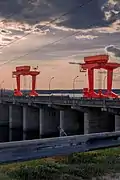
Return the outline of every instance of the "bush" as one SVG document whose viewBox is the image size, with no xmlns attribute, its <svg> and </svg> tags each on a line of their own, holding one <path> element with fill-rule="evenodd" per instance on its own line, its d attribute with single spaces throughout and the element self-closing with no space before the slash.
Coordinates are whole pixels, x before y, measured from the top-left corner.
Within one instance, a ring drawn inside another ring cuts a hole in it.
<svg viewBox="0 0 120 180">
<path fill-rule="evenodd" d="M 0 167 L 0 171 L 5 173 L 11 178 L 15 178 L 19 180 L 48 180 L 74 180 L 91 179 L 89 178 L 100 176 L 105 174 L 106 173 L 119 172 L 120 168 L 120 162 L 119 155 L 120 151 L 118 147 L 114 149 L 110 149 L 91 152 L 73 154 L 67 157 L 63 157 L 63 159 L 60 157 L 53 159 L 52 158 L 34 161 L 27 162 L 23 163 L 18 163 L 10 165 L 5 165 Z"/>
</svg>

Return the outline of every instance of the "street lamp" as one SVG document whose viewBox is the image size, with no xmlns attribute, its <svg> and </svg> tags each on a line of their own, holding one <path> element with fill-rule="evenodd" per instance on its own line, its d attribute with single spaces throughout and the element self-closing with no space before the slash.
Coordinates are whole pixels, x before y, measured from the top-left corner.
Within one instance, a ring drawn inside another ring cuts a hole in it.
<svg viewBox="0 0 120 180">
<path fill-rule="evenodd" d="M 3 82 L 4 84 L 4 79 L 0 84 L 0 90 L 2 87 Z"/>
<path fill-rule="evenodd" d="M 52 76 L 49 82 L 49 91 L 50 89 L 51 81 L 55 78 L 53 77 Z"/>
<path fill-rule="evenodd" d="M 107 76 L 105 76 L 103 80 L 103 87 L 105 90 L 105 84 Z"/>
<path fill-rule="evenodd" d="M 2 97 L 2 84 L 4 83 L 4 79 L 0 84 L 1 95 Z"/>
<path fill-rule="evenodd" d="M 73 91 L 75 88 L 75 80 L 80 76 L 76 76 L 73 80 Z"/>
</svg>

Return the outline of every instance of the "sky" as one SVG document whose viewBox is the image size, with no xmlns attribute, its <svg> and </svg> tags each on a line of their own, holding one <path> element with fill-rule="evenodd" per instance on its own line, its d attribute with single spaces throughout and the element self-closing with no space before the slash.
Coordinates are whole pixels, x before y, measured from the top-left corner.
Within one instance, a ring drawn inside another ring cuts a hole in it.
<svg viewBox="0 0 120 180">
<path fill-rule="evenodd" d="M 69 62 L 82 62 L 85 56 L 101 54 L 107 53 L 110 57 L 110 61 L 120 62 L 120 0 L 93 0 L 88 3 L 88 0 L 67 0 L 63 1 L 59 0 L 0 0 L 0 86 L 9 89 L 15 88 L 16 83 L 12 76 L 12 72 L 16 66 L 25 65 L 29 65 L 33 68 L 37 66 L 40 74 L 37 78 L 37 82 L 36 89 L 48 89 L 50 78 L 54 77 L 51 83 L 51 89 L 69 89 L 73 88 L 73 80 L 76 76 L 80 76 L 76 79 L 75 88 L 80 88 L 87 87 L 87 77 L 86 73 L 79 73 L 79 65 L 70 65 Z M 95 81 L 96 79 L 95 87 L 104 86 L 104 83 L 100 83 L 104 78 L 105 74 L 101 74 L 101 78 L 99 73 L 95 71 Z M 30 88 L 30 77 L 21 77 L 21 88 Z M 114 77 L 113 88 L 120 88 L 119 82 L 119 75 Z M 115 72 L 119 73 L 119 69 Z"/>
</svg>

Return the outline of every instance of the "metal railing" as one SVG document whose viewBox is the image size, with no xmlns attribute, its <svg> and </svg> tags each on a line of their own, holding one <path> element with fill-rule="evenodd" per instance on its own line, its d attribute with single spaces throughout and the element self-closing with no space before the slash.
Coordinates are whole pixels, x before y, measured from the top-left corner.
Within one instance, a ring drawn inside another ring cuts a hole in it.
<svg viewBox="0 0 120 180">
<path fill-rule="evenodd" d="M 24 103 L 39 104 L 37 105 L 42 104 L 50 104 L 48 103 L 52 104 L 61 105 L 65 105 L 72 106 L 70 105 L 84 106 L 101 107 L 106 106 L 106 107 L 110 106 L 115 107 L 115 106 L 119 108 L 120 108 L 120 99 L 105 99 L 85 98 L 82 97 L 78 98 L 72 97 L 72 98 L 68 96 L 54 96 L 50 95 L 52 96 L 46 96 L 30 97 L 23 97 L 5 96 L 0 98 L 0 102 L 7 103 Z"/>
</svg>

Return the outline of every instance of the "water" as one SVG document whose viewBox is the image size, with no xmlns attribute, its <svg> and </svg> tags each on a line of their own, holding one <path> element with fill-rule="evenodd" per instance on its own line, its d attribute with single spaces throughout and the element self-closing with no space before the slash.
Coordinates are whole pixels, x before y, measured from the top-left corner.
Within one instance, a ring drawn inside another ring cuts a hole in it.
<svg viewBox="0 0 120 180">
<path fill-rule="evenodd" d="M 0 142 L 6 142 L 15 141 L 30 140 L 35 139 L 46 138 L 59 137 L 60 135 L 60 131 L 59 129 L 54 132 L 49 134 L 49 132 L 47 135 L 46 131 L 44 134 L 40 135 L 39 128 L 35 130 L 24 132 L 23 131 L 23 127 L 11 129 L 9 127 L 9 122 L 5 125 L 0 125 Z M 85 129 L 79 129 L 77 133 L 77 131 L 73 132 L 66 132 L 68 136 L 71 135 L 75 135 L 81 133 L 83 134 L 84 130 Z M 83 123 L 80 127 L 84 127 Z M 84 122 L 83 121 L 81 122 L 80 123 L 80 124 Z M 80 119 L 82 119 L 81 116 Z"/>
<path fill-rule="evenodd" d="M 17 128 L 15 129 L 9 129 L 9 141 L 18 141 L 23 140 L 23 133 L 22 128 Z"/>
<path fill-rule="evenodd" d="M 0 142 L 8 142 L 9 140 L 9 126 L 1 126 L 0 129 Z"/>
<path fill-rule="evenodd" d="M 34 131 L 36 130 L 33 131 L 23 132 L 23 140 L 30 140 L 35 139 L 39 139 L 39 130 Z"/>
<path fill-rule="evenodd" d="M 9 126 L 2 126 L 4 127 L 0 127 L 0 141 L 1 143 L 4 142 L 16 141 L 29 140 L 43 138 L 58 137 L 59 135 L 59 133 L 47 134 L 40 137 L 39 132 L 39 130 L 38 130 L 23 132 L 22 128 L 10 129 L 9 130 Z"/>
<path fill-rule="evenodd" d="M 16 141 L 27 140 L 38 139 L 39 137 L 39 131 L 33 131 L 23 132 L 22 128 L 10 129 L 9 130 L 9 126 L 4 126 L 0 127 L 0 141 L 1 143 L 4 142 Z"/>
</svg>

